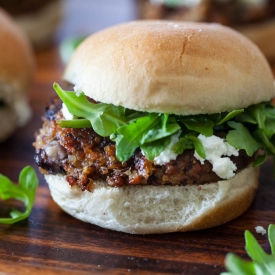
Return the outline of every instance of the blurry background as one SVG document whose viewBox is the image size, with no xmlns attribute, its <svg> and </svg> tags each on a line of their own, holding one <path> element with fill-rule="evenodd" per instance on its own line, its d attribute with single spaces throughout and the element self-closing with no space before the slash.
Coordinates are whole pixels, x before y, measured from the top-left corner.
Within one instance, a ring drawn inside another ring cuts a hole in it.
<svg viewBox="0 0 275 275">
<path fill-rule="evenodd" d="M 0 6 L 10 13 L 21 27 L 26 31 L 36 49 L 40 49 L 55 43 L 61 43 L 66 39 L 70 39 L 78 37 L 82 38 L 94 32 L 115 24 L 136 19 L 160 19 L 179 20 L 203 22 L 217 22 L 236 29 L 243 33 L 254 41 L 271 61 L 275 58 L 275 0 L 114 0 L 104 0 L 100 1 L 92 0 L 26 0 L 22 1 L 18 0 L 0 0 Z"/>
</svg>

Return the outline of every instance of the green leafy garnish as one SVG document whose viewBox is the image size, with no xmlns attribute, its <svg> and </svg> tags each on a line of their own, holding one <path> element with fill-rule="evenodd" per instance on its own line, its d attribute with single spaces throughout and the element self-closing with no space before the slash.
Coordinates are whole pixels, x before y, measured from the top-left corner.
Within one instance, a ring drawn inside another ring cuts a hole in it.
<svg viewBox="0 0 275 275">
<path fill-rule="evenodd" d="M 132 110 L 111 104 L 99 103 L 96 104 L 89 101 L 82 92 L 79 96 L 72 92 L 63 91 L 61 87 L 55 83 L 54 88 L 61 99 L 67 107 L 70 113 L 74 116 L 74 120 L 62 120 L 57 123 L 62 127 L 82 128 L 91 127 L 100 135 L 104 137 L 109 137 L 116 142 L 116 156 L 119 161 L 127 161 L 139 147 L 148 159 L 152 160 L 157 156 L 168 146 L 172 136 L 176 134 L 179 136 L 179 141 L 172 146 L 172 150 L 179 155 L 186 149 L 194 149 L 201 158 L 206 158 L 205 151 L 203 146 L 198 137 L 200 134 L 208 137 L 219 132 L 226 134 L 226 139 L 228 143 L 237 149 L 241 150 L 245 150 L 248 156 L 254 156 L 260 149 L 263 153 L 255 158 L 254 166 L 261 165 L 269 155 L 275 156 L 275 107 L 270 103 L 262 103 L 251 106 L 245 109 L 234 110 L 217 114 L 184 116 L 143 112 Z"/>
<path fill-rule="evenodd" d="M 101 103 L 97 104 L 89 102 L 85 95 L 82 93 L 78 96 L 73 92 L 69 92 L 63 91 L 59 85 L 55 83 L 54 88 L 57 93 L 61 99 L 66 105 L 70 113 L 77 117 L 85 118 L 89 120 L 95 131 L 100 135 L 104 137 L 109 136 L 116 131 L 117 128 L 127 125 L 127 121 L 124 115 L 125 111 L 123 107 L 118 106 L 118 107 L 108 104 Z"/>
<path fill-rule="evenodd" d="M 243 124 L 232 121 L 229 121 L 228 124 L 234 130 L 230 130 L 227 135 L 226 139 L 228 142 L 230 144 L 236 148 L 239 149 L 244 149 L 246 152 L 248 156 L 252 156 L 257 150 L 261 148 L 261 143 L 257 142 L 250 133 L 249 131 Z"/>
<path fill-rule="evenodd" d="M 270 243 L 271 249 L 271 254 L 268 254 L 264 251 L 255 238 L 247 229 L 245 232 L 245 250 L 252 260 L 252 262 L 247 261 L 242 259 L 238 256 L 232 253 L 227 253 L 225 261 L 225 265 L 227 272 L 222 273 L 221 275 L 275 275 L 275 224 L 270 224 L 268 230 L 268 238 Z"/>
<path fill-rule="evenodd" d="M 12 224 L 27 218 L 30 214 L 34 203 L 35 197 L 36 189 L 38 185 L 38 179 L 35 171 L 31 166 L 27 166 L 20 172 L 18 185 L 13 184 L 11 180 L 4 175 L 0 174 L 0 197 L 2 200 L 15 199 L 23 202 L 25 206 L 26 210 L 22 212 L 14 208 L 10 213 L 11 218 L 0 218 L 0 223 L 5 224 Z"/>
</svg>

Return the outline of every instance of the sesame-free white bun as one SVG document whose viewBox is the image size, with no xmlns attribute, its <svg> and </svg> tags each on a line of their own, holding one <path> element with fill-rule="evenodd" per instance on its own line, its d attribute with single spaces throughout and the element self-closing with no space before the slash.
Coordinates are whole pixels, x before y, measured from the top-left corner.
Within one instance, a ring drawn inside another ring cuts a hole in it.
<svg viewBox="0 0 275 275">
<path fill-rule="evenodd" d="M 94 34 L 86 39 L 77 49 L 73 55 L 64 73 L 64 79 L 75 85 L 75 89 L 82 91 L 88 96 L 98 101 L 123 106 L 127 108 L 143 111 L 169 113 L 182 115 L 199 114 L 209 114 L 243 108 L 271 99 L 275 94 L 272 71 L 266 59 L 258 47 L 247 38 L 234 30 L 217 24 L 141 20 L 114 26 Z"/>
<path fill-rule="evenodd" d="M 0 8 L 0 86 L 0 101 L 4 102 L 4 107 L 0 106 L 0 117 L 1 115 L 0 125 L 1 129 L 0 134 L 0 142 L 5 139 L 15 130 L 17 126 L 24 126 L 31 117 L 31 111 L 28 100 L 31 86 L 34 74 L 34 60 L 32 50 L 29 41 L 10 16 L 9 16 Z"/>
<path fill-rule="evenodd" d="M 247 210 L 253 200 L 258 184 L 258 168 L 249 167 L 243 170 L 231 179 L 203 185 L 197 186 L 127 186 L 119 188 L 114 188 L 107 186 L 106 182 L 96 182 L 94 192 L 82 191 L 78 186 L 70 187 L 64 176 L 58 175 L 45 175 L 53 200 L 66 212 L 72 216 L 80 220 L 97 225 L 101 227 L 124 232 L 138 234 L 149 234 L 196 230 L 208 228 L 223 224 L 237 217 Z"/>
</svg>

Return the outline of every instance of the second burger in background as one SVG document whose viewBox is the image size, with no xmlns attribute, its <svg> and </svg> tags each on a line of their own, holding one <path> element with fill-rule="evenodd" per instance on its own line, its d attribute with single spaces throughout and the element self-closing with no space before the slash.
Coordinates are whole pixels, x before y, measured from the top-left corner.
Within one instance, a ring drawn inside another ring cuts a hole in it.
<svg viewBox="0 0 275 275">
<path fill-rule="evenodd" d="M 34 145 L 36 150 L 35 159 L 48 184 L 53 198 L 61 208 L 78 219 L 107 228 L 126 232 L 143 234 L 195 230 L 217 226 L 233 219 L 242 214 L 252 202 L 258 185 L 258 166 L 263 163 L 268 155 L 275 155 L 275 109 L 270 102 L 275 94 L 272 72 L 264 56 L 250 40 L 233 30 L 219 24 L 191 23 L 147 20 L 121 24 L 96 33 L 83 41 L 72 55 L 64 74 L 64 79 L 72 85 L 71 91 L 64 91 L 58 84 L 53 85 L 62 102 L 57 99 L 47 108 L 43 125 L 37 133 Z"/>
<path fill-rule="evenodd" d="M 34 47 L 35 48 L 42 48 L 52 44 L 56 32 L 63 15 L 63 11 L 62 0 L 26 0 L 22 1 L 14 0 L 0 0 L 0 7 L 7 11 L 11 15 L 15 21 L 22 29 L 26 34 Z"/>
<path fill-rule="evenodd" d="M 256 43 L 270 61 L 275 61 L 275 1 L 271 0 L 188 0 L 138 0 L 139 10 L 139 17 L 143 19 L 162 19 L 201 22 L 213 22 L 222 24 L 233 28 L 239 31 Z"/>
<path fill-rule="evenodd" d="M 31 109 L 29 103 L 29 98 L 30 90 L 34 76 L 34 71 L 35 63 L 31 45 L 27 37 L 10 16 L 0 8 L 0 141 L 5 140 L 17 127 L 25 125 L 31 117 Z"/>
</svg>

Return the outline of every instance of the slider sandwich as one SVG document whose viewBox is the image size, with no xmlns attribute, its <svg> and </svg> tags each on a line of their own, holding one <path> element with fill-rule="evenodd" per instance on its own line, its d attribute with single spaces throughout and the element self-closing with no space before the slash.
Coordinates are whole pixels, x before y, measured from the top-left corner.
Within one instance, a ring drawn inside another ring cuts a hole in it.
<svg viewBox="0 0 275 275">
<path fill-rule="evenodd" d="M 73 86 L 66 91 L 55 82 L 54 87 L 59 97 L 53 100 L 46 110 L 43 125 L 36 135 L 35 145 L 35 161 L 44 175 L 54 200 L 65 211 L 76 218 L 102 227 L 124 232 L 142 234 L 197 230 L 216 226 L 230 221 L 246 211 L 254 198 L 258 185 L 259 167 L 269 155 L 275 156 L 275 110 L 271 100 L 275 94 L 272 72 L 264 56 L 250 40 L 233 30 L 218 24 L 154 21 L 144 21 L 132 22 L 114 26 L 96 33 L 84 40 L 74 53 L 64 73 L 64 80 Z"/>
<path fill-rule="evenodd" d="M 61 21 L 63 14 L 63 7 L 62 0 L 26 0 L 22 1 L 18 0 L 0 0 L 0 6 L 12 16 L 16 23 L 25 32 L 32 44 L 36 49 L 45 47 L 49 45 L 53 42 L 58 27 Z"/>
<path fill-rule="evenodd" d="M 28 40 L 13 20 L 7 13 L 0 9 L 0 128 L 1 126 L 0 135 L 0 141 L 4 140 L 14 132 L 17 127 L 24 126 L 29 120 L 31 116 L 31 109 L 29 105 L 29 94 L 34 75 L 34 60 L 32 51 Z"/>
</svg>

